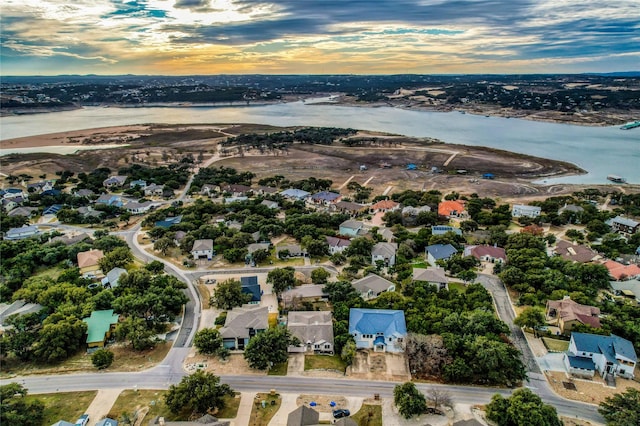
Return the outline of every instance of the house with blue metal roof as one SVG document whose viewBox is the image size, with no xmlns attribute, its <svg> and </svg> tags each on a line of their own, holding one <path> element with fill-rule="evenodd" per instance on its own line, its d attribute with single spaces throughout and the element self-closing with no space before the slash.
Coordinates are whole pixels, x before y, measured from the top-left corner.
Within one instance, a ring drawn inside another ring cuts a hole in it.
<svg viewBox="0 0 640 426">
<path fill-rule="evenodd" d="M 450 244 L 436 244 L 434 245 L 430 245 L 425 248 L 425 252 L 427 260 L 431 265 L 436 266 L 436 260 L 446 260 L 453 256 L 453 255 L 457 253 L 457 249 Z"/>
<path fill-rule="evenodd" d="M 262 292 L 258 280 L 258 276 L 247 276 L 240 278 L 241 285 L 241 289 L 243 294 L 249 294 L 251 297 L 249 304 L 260 304 Z"/>
<path fill-rule="evenodd" d="M 457 235 L 462 235 L 462 231 L 460 228 L 456 228 L 452 226 L 446 225 L 435 225 L 431 227 L 432 236 L 433 235 L 443 235 L 447 233 L 448 232 L 452 232 Z"/>
<path fill-rule="evenodd" d="M 637 355 L 631 342 L 613 334 L 609 336 L 573 332 L 571 338 L 568 350 L 564 357 L 564 363 L 569 373 L 580 376 L 593 377 L 596 371 L 603 377 L 610 375 L 614 377 L 618 376 L 629 379 L 634 379 L 634 370 L 637 363 Z"/>
<path fill-rule="evenodd" d="M 349 332 L 354 338 L 357 349 L 372 349 L 376 352 L 383 352 L 402 353 L 405 349 L 407 332 L 404 312 L 400 310 L 393 310 L 371 309 L 351 308 L 349 319 Z"/>
</svg>

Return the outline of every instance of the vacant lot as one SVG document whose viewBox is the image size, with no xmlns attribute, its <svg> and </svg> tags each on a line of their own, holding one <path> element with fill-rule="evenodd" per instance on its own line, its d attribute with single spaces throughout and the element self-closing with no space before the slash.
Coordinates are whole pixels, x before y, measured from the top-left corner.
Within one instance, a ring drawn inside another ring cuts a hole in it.
<svg viewBox="0 0 640 426">
<path fill-rule="evenodd" d="M 310 370 L 315 370 L 319 369 L 328 370 L 333 370 L 338 371 L 344 373 L 346 365 L 338 355 L 329 356 L 327 355 L 305 355 L 304 368 L 305 371 Z"/>
<path fill-rule="evenodd" d="M 60 420 L 65 420 L 69 422 L 73 422 L 81 416 L 96 396 L 97 391 L 87 391 L 83 392 L 66 392 L 51 394 L 28 395 L 26 399 L 28 402 L 36 399 L 42 401 L 45 407 L 44 414 L 43 425 L 50 425 Z"/>
</svg>

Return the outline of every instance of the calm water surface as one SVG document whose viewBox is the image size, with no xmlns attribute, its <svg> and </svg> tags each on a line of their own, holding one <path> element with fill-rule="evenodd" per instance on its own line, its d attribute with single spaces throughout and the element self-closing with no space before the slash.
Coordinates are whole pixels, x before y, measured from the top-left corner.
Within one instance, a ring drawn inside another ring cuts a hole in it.
<svg viewBox="0 0 640 426">
<path fill-rule="evenodd" d="M 89 107 L 77 110 L 31 115 L 0 117 L 0 140 L 49 133 L 90 128 L 134 124 L 159 123 L 254 123 L 281 126 L 301 125 L 346 127 L 394 133 L 417 137 L 433 137 L 448 143 L 484 146 L 571 162 L 588 171 L 587 175 L 549 179 L 546 183 L 607 183 L 606 176 L 612 174 L 623 176 L 631 183 L 640 183 L 640 128 L 624 131 L 617 126 L 605 127 L 590 127 L 483 116 L 469 114 L 414 111 L 388 107 L 373 108 L 330 105 L 312 105 L 308 103 L 295 102 L 263 106 L 213 107 L 195 107 L 113 108 Z"/>
</svg>

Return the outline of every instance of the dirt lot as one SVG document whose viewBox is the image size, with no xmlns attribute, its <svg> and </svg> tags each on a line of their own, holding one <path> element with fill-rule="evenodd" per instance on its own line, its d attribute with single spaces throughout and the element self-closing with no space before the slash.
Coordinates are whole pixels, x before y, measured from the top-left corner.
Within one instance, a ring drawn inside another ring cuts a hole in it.
<svg viewBox="0 0 640 426">
<path fill-rule="evenodd" d="M 404 354 L 382 353 L 375 353 L 370 351 L 358 350 L 351 366 L 347 368 L 346 375 L 358 379 L 404 381 L 412 379 L 409 373 L 407 358 Z"/>
<path fill-rule="evenodd" d="M 629 387 L 633 387 L 640 390 L 640 383 L 630 380 L 617 378 L 617 387 L 613 388 L 605 386 L 604 382 L 597 374 L 592 380 L 570 379 L 565 372 L 545 372 L 548 382 L 556 393 L 566 398 L 594 404 L 598 404 L 603 401 L 606 397 L 613 396 L 614 394 L 623 392 Z M 566 390 L 562 382 L 574 383 L 576 390 Z"/>
</svg>

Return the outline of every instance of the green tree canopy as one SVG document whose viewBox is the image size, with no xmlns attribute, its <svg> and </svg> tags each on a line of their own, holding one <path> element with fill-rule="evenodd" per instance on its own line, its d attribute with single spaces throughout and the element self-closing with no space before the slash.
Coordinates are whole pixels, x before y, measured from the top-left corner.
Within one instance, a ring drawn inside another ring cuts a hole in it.
<svg viewBox="0 0 640 426">
<path fill-rule="evenodd" d="M 213 328 L 205 328 L 196 332 L 194 339 L 194 345 L 200 353 L 209 355 L 213 355 L 219 353 L 223 347 L 223 340 L 219 333 L 217 329 Z"/>
<path fill-rule="evenodd" d="M 114 353 L 107 349 L 102 348 L 95 351 L 91 356 L 92 362 L 95 367 L 99 369 L 104 369 L 109 367 L 112 363 L 114 359 Z"/>
<path fill-rule="evenodd" d="M 171 412 L 178 414 L 181 413 L 186 413 L 194 415 L 203 415 L 207 413 L 213 414 L 218 410 L 225 407 L 224 397 L 233 395 L 233 391 L 228 385 L 220 383 L 220 378 L 211 373 L 198 370 L 194 374 L 184 377 L 178 385 L 171 385 L 165 396 L 165 401 Z"/>
<path fill-rule="evenodd" d="M 133 256 L 129 247 L 116 247 L 111 251 L 106 254 L 99 262 L 100 267 L 105 273 L 116 267 L 124 268 L 133 261 Z"/>
<path fill-rule="evenodd" d="M 608 426 L 636 426 L 640 424 L 640 389 L 628 387 L 625 392 L 616 394 L 605 399 L 600 405 L 598 411 L 606 420 Z"/>
<path fill-rule="evenodd" d="M 562 422 L 558 417 L 556 410 L 553 406 L 543 403 L 540 397 L 536 395 L 530 390 L 526 388 L 522 388 L 515 391 L 509 398 L 505 398 L 498 394 L 494 395 L 491 402 L 486 407 L 487 418 L 493 421 L 499 426 L 561 426 Z"/>
<path fill-rule="evenodd" d="M 251 338 L 245 349 L 244 356 L 251 368 L 262 370 L 268 369 L 274 365 L 286 362 L 288 358 L 288 345 L 296 344 L 297 339 L 293 338 L 288 330 L 283 327 L 276 327 L 262 332 Z"/>
<path fill-rule="evenodd" d="M 537 307 L 527 307 L 514 319 L 514 324 L 520 327 L 525 327 L 534 329 L 534 331 L 539 327 L 545 325 L 545 315 L 541 308 Z"/>
<path fill-rule="evenodd" d="M 229 310 L 235 307 L 241 306 L 251 300 L 251 295 L 242 292 L 242 286 L 239 280 L 229 279 L 218 284 L 213 292 L 213 296 L 211 298 L 212 305 L 219 309 L 225 310 Z"/>
<path fill-rule="evenodd" d="M 272 284 L 273 292 L 279 295 L 285 290 L 294 286 L 296 282 L 295 277 L 295 272 L 294 268 L 290 267 L 283 268 L 276 268 L 270 271 L 267 276 L 267 283 Z"/>
<path fill-rule="evenodd" d="M 0 386 L 0 424 L 8 426 L 16 425 L 25 426 L 40 426 L 44 419 L 44 405 L 40 400 L 24 401 L 28 391 L 21 385 L 17 383 L 8 383 L 10 384 Z"/>
<path fill-rule="evenodd" d="M 405 382 L 405 383 L 395 386 L 394 391 L 394 403 L 397 407 L 400 414 L 407 419 L 425 412 L 427 408 L 425 396 L 419 391 L 413 382 Z"/>
</svg>

